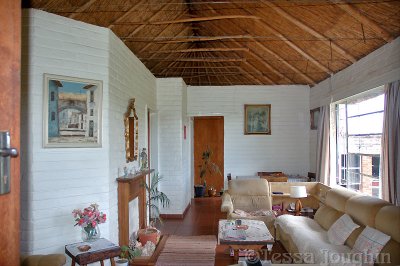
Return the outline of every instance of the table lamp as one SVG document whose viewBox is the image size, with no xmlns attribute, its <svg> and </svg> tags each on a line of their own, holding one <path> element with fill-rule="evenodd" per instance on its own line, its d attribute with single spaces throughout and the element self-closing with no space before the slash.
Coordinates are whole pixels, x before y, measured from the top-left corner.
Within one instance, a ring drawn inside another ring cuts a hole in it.
<svg viewBox="0 0 400 266">
<path fill-rule="evenodd" d="M 304 186 L 291 186 L 290 189 L 290 196 L 291 198 L 295 198 L 297 199 L 295 205 L 295 211 L 296 215 L 300 214 L 300 213 L 302 209 L 302 205 L 300 199 L 301 198 L 306 198 L 307 196 L 306 187 Z"/>
</svg>

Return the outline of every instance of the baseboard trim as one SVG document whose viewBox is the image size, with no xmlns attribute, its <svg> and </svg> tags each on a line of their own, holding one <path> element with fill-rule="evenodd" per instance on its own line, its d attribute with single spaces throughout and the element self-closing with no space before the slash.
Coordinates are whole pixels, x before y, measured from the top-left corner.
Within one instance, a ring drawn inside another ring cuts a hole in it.
<svg viewBox="0 0 400 266">
<path fill-rule="evenodd" d="M 190 207 L 190 201 L 182 214 L 160 214 L 160 218 L 163 219 L 183 219 L 188 211 Z"/>
</svg>

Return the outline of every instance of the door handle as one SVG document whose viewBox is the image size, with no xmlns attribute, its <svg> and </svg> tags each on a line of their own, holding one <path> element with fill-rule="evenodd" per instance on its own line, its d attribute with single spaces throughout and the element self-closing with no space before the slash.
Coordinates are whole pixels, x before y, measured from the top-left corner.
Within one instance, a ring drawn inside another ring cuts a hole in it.
<svg viewBox="0 0 400 266">
<path fill-rule="evenodd" d="M 17 157 L 18 153 L 17 149 L 13 148 L 10 147 L 10 133 L 7 131 L 0 131 L 0 195 L 9 193 L 11 188 L 10 185 L 11 176 L 10 175 L 10 169 L 11 169 L 10 165 L 11 157 Z"/>
<path fill-rule="evenodd" d="M 4 149 L 0 149 L 0 155 L 3 157 L 7 157 L 9 156 L 14 158 L 18 156 L 18 153 L 17 149 L 13 148 L 2 148 Z"/>
</svg>

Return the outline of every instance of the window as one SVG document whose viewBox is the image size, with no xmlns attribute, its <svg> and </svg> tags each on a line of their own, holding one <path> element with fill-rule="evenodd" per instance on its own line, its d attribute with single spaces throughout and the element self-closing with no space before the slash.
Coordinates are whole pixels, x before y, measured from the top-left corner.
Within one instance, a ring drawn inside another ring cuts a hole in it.
<svg viewBox="0 0 400 266">
<path fill-rule="evenodd" d="M 94 114 L 94 110 L 92 109 L 90 109 L 90 116 L 93 116 Z"/>
<path fill-rule="evenodd" d="M 55 99 L 55 93 L 53 92 L 51 92 L 51 101 L 54 101 Z"/>
<path fill-rule="evenodd" d="M 337 180 L 337 184 L 375 197 L 380 197 L 381 176 L 380 175 L 380 164 L 381 142 L 383 121 L 384 99 L 384 95 L 375 93 L 374 95 L 360 97 L 355 99 L 350 99 L 336 105 L 336 154 L 337 166 L 336 170 Z"/>
<path fill-rule="evenodd" d="M 51 112 L 51 121 L 55 121 L 55 112 Z"/>
<path fill-rule="evenodd" d="M 90 93 L 90 102 L 94 102 L 94 91 L 91 90 Z"/>
</svg>

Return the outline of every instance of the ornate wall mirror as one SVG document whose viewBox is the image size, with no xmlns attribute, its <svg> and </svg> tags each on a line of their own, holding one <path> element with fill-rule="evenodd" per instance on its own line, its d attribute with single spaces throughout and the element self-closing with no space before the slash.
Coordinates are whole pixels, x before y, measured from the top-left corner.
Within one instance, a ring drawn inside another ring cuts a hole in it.
<svg viewBox="0 0 400 266">
<path fill-rule="evenodd" d="M 135 99 L 133 98 L 129 100 L 129 102 L 128 107 L 126 113 L 124 114 L 125 136 L 126 161 L 127 162 L 129 162 L 137 160 L 138 156 L 138 117 L 136 113 L 135 106 Z"/>
</svg>

